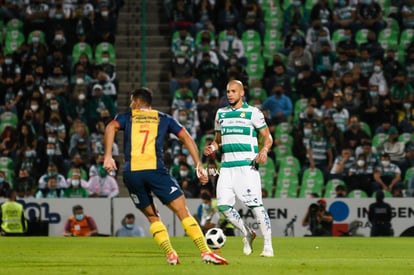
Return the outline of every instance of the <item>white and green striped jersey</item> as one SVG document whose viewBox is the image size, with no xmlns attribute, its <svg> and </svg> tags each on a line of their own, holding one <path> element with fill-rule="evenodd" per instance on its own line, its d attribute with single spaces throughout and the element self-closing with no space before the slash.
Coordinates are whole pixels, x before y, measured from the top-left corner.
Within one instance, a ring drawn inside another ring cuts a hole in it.
<svg viewBox="0 0 414 275">
<path fill-rule="evenodd" d="M 219 109 L 216 114 L 215 121 L 215 131 L 220 132 L 221 134 L 222 148 L 222 162 L 221 167 L 231 167 L 252 165 L 252 162 L 258 153 L 258 140 L 257 138 L 259 130 L 267 127 L 263 113 L 257 107 L 250 106 L 246 103 L 243 103 L 242 107 L 237 109 L 233 109 L 229 106 Z"/>
</svg>

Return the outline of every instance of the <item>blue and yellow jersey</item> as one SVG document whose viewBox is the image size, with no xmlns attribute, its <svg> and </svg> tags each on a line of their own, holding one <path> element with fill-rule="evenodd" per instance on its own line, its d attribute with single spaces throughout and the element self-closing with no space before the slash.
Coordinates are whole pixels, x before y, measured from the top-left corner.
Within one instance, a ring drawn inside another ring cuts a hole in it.
<svg viewBox="0 0 414 275">
<path fill-rule="evenodd" d="M 124 171 L 137 171 L 148 170 L 165 169 L 165 166 L 163 162 L 163 144 L 167 135 L 170 133 L 177 135 L 180 131 L 184 130 L 183 126 L 180 124 L 169 115 L 155 110 L 132 110 L 130 112 L 118 115 L 114 120 L 119 123 L 120 130 L 124 130 L 124 146 L 125 162 Z"/>
</svg>

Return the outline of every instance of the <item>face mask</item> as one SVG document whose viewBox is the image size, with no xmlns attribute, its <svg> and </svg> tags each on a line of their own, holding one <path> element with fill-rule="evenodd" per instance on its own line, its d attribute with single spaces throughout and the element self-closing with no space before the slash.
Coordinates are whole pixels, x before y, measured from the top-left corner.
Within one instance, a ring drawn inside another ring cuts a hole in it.
<svg viewBox="0 0 414 275">
<path fill-rule="evenodd" d="M 187 176 L 188 175 L 188 171 L 180 171 L 180 176 L 183 178 Z"/>
<path fill-rule="evenodd" d="M 347 4 L 345 0 L 339 0 L 338 2 L 339 6 L 341 6 L 342 7 L 347 5 L 345 4 Z"/>
<path fill-rule="evenodd" d="M 55 143 L 56 142 L 56 138 L 54 137 L 48 137 L 48 143 Z"/>
<path fill-rule="evenodd" d="M 109 63 L 109 58 L 108 57 L 104 57 L 100 60 L 102 60 L 102 63 Z"/>
<path fill-rule="evenodd" d="M 37 105 L 31 105 L 30 107 L 33 112 L 36 112 L 38 110 L 39 106 Z"/>
<path fill-rule="evenodd" d="M 84 84 L 84 79 L 79 77 L 77 78 L 76 79 L 76 83 L 77 85 L 81 85 Z"/>
<path fill-rule="evenodd" d="M 63 14 L 59 13 L 56 13 L 55 16 L 55 18 L 59 20 L 63 18 Z"/>
<path fill-rule="evenodd" d="M 306 128 L 304 130 L 304 136 L 307 137 L 311 136 L 312 132 L 312 129 Z"/>
<path fill-rule="evenodd" d="M 364 3 L 368 5 L 370 5 L 372 2 L 372 0 L 364 0 Z"/>
<path fill-rule="evenodd" d="M 177 58 L 177 63 L 181 65 L 185 63 L 185 58 Z"/>
<path fill-rule="evenodd" d="M 357 164 L 359 167 L 363 167 L 365 165 L 365 161 L 363 160 L 359 160 L 358 159 Z"/>
<path fill-rule="evenodd" d="M 324 36 L 320 37 L 319 36 L 319 41 L 323 42 L 327 42 L 328 41 L 328 37 Z"/>
<path fill-rule="evenodd" d="M 74 180 L 74 178 L 71 182 L 72 186 L 76 187 L 79 186 L 80 182 L 79 180 Z"/>
<path fill-rule="evenodd" d="M 75 217 L 76 220 L 79 221 L 83 220 L 84 216 L 84 214 L 76 214 Z"/>
<path fill-rule="evenodd" d="M 47 175 L 50 177 L 56 176 L 58 174 L 57 171 L 56 171 L 50 170 L 52 171 L 47 171 Z"/>
<path fill-rule="evenodd" d="M 372 97 L 376 97 L 377 96 L 377 92 L 375 91 L 369 91 L 370 96 Z"/>
<path fill-rule="evenodd" d="M 63 36 L 62 34 L 56 34 L 54 38 L 54 40 L 58 41 L 62 41 L 64 37 Z"/>
<path fill-rule="evenodd" d="M 203 203 L 202 205 L 202 209 L 205 210 L 209 210 L 210 209 L 210 205 L 208 204 Z"/>
<path fill-rule="evenodd" d="M 207 88 L 211 88 L 213 85 L 213 83 L 211 82 L 205 82 L 205 87 Z"/>
<path fill-rule="evenodd" d="M 40 39 L 38 38 L 40 37 L 32 37 L 32 42 L 34 43 L 38 43 Z"/>
<path fill-rule="evenodd" d="M 182 153 L 188 156 L 189 154 L 189 153 L 188 149 L 184 149 L 186 148 L 182 149 Z"/>
<path fill-rule="evenodd" d="M 300 1 L 293 1 L 292 4 L 297 7 L 300 6 L 301 6 L 302 2 Z"/>
<path fill-rule="evenodd" d="M 55 153 L 55 149 L 47 149 L 47 155 L 50 156 L 54 155 Z"/>
<path fill-rule="evenodd" d="M 405 109 L 410 109 L 411 107 L 411 103 L 404 103 L 403 105 Z"/>
<path fill-rule="evenodd" d="M 134 228 L 134 224 L 125 224 L 125 227 L 128 229 L 133 229 Z"/>
<path fill-rule="evenodd" d="M 387 167 L 390 165 L 390 161 L 386 160 L 382 160 L 384 161 L 381 161 L 382 166 Z"/>
<path fill-rule="evenodd" d="M 82 93 L 78 95 L 78 100 L 82 101 L 85 100 L 86 97 L 85 94 Z"/>
<path fill-rule="evenodd" d="M 4 61 L 6 65 L 8 65 L 12 64 L 12 59 L 8 58 L 7 57 Z"/>
<path fill-rule="evenodd" d="M 232 40 L 233 42 L 234 36 L 233 35 L 227 35 L 227 40 L 231 42 Z"/>
<path fill-rule="evenodd" d="M 190 108 L 192 105 L 192 103 L 190 102 L 185 102 L 184 105 L 185 108 Z"/>
<path fill-rule="evenodd" d="M 103 17 L 107 17 L 109 14 L 109 12 L 107 11 L 102 11 L 101 14 Z"/>
<path fill-rule="evenodd" d="M 188 121 L 187 120 L 187 116 L 179 116 L 179 118 L 178 118 L 181 123 Z"/>
<path fill-rule="evenodd" d="M 0 177 L 0 183 L 3 183 L 4 182 L 4 178 Z"/>
<path fill-rule="evenodd" d="M 35 152 L 32 150 L 28 150 L 30 151 L 26 151 L 25 154 L 26 157 L 30 157 L 34 156 Z"/>
<path fill-rule="evenodd" d="M 46 93 L 46 99 L 50 99 L 54 96 L 53 95 L 52 93 Z"/>
<path fill-rule="evenodd" d="M 377 65 L 375 65 L 373 69 L 375 70 L 373 71 L 377 73 L 381 72 L 381 67 Z"/>
<path fill-rule="evenodd" d="M 50 105 L 51 110 L 55 111 L 58 110 L 58 104 L 54 104 Z"/>
</svg>

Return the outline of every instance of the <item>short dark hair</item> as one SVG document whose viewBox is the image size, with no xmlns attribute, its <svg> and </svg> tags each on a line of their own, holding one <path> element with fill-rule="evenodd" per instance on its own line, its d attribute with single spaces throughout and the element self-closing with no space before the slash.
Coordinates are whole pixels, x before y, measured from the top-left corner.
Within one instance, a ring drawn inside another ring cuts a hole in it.
<svg viewBox="0 0 414 275">
<path fill-rule="evenodd" d="M 140 87 L 142 88 L 134 89 L 131 94 L 133 99 L 140 99 L 142 103 L 147 103 L 145 104 L 151 105 L 152 103 L 152 92 L 149 88 L 145 87 Z"/>
<path fill-rule="evenodd" d="M 83 210 L 83 207 L 80 205 L 75 205 L 75 207 L 74 205 L 72 209 L 73 213 L 78 210 Z"/>
<path fill-rule="evenodd" d="M 131 219 L 135 219 L 135 215 L 133 213 L 129 213 L 125 215 L 125 218 Z"/>
</svg>

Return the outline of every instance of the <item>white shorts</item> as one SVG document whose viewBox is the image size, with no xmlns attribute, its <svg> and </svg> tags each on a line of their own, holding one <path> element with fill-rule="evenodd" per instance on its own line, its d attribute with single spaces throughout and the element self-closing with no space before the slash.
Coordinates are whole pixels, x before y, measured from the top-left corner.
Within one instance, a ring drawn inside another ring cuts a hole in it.
<svg viewBox="0 0 414 275">
<path fill-rule="evenodd" d="M 217 189 L 216 193 L 217 197 L 217 205 L 225 205 L 234 206 L 236 196 L 245 206 L 258 206 L 263 205 L 262 197 L 260 173 L 250 166 L 239 166 L 241 167 L 221 168 L 217 184 Z"/>
</svg>

